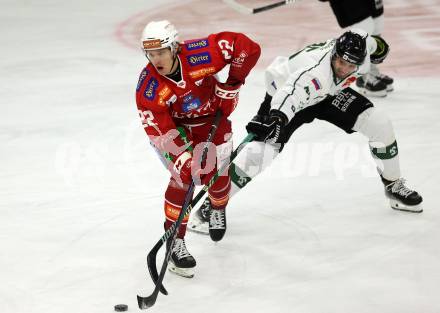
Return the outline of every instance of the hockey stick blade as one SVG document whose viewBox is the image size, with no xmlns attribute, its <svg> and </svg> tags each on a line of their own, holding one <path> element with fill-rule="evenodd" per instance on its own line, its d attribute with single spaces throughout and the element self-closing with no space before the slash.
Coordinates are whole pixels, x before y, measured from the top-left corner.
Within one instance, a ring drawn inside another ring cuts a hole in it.
<svg viewBox="0 0 440 313">
<path fill-rule="evenodd" d="M 173 233 L 173 239 L 171 243 L 167 246 L 167 250 L 161 269 L 160 275 L 158 275 L 156 270 L 157 281 L 155 281 L 155 288 L 150 296 L 144 297 L 137 295 L 138 305 L 139 309 L 146 309 L 152 307 L 155 303 L 157 299 L 159 292 L 162 288 L 166 292 L 163 294 L 167 295 L 168 293 L 162 283 L 167 267 L 171 254 L 171 246 L 174 241 L 177 234 L 177 229 Z M 191 189 L 194 189 L 194 184 L 191 184 L 189 191 L 189 193 L 193 193 Z M 156 263 L 154 259 L 154 266 L 156 269 Z M 150 270 L 150 275 L 154 275 L 151 272 Z M 159 247 L 160 248 L 161 244 Z"/>
<path fill-rule="evenodd" d="M 148 297 L 141 297 L 138 295 L 137 294 L 138 305 L 139 309 L 143 310 L 151 307 L 155 304 L 157 297 L 157 293 L 155 296 L 154 293 Z"/>
</svg>

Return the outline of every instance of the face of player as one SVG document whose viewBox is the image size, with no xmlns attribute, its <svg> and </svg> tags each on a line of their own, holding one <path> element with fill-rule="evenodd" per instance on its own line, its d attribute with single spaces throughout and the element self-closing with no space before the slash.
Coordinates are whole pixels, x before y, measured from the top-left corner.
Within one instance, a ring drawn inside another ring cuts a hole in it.
<svg viewBox="0 0 440 313">
<path fill-rule="evenodd" d="M 167 75 L 172 73 L 175 69 L 176 65 L 179 62 L 174 62 L 174 58 L 173 54 L 169 48 L 162 48 L 164 49 L 152 50 L 147 51 L 146 55 L 149 60 L 154 66 L 161 75 Z"/>
<path fill-rule="evenodd" d="M 338 79 L 343 79 L 345 78 L 357 70 L 358 70 L 358 65 L 348 62 L 336 55 L 335 55 L 332 61 L 332 62 L 334 73 Z"/>
</svg>

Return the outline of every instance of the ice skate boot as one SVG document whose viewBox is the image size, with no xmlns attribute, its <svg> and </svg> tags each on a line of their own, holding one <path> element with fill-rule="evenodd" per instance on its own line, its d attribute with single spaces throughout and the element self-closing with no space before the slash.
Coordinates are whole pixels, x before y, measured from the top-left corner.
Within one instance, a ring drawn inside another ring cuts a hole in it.
<svg viewBox="0 0 440 313">
<path fill-rule="evenodd" d="M 356 82 L 356 86 L 358 87 L 359 92 L 363 94 L 368 97 L 385 97 L 387 94 L 387 85 L 382 80 L 378 79 L 375 75 L 369 74 L 365 75 L 357 78 Z"/>
<path fill-rule="evenodd" d="M 423 211 L 422 204 L 423 199 L 417 192 L 408 188 L 405 184 L 405 179 L 401 178 L 395 181 L 389 181 L 383 178 L 382 178 L 385 188 L 385 193 L 386 197 L 390 200 L 390 204 L 393 209 L 398 210 L 417 213 L 421 213 Z"/>
<path fill-rule="evenodd" d="M 209 227 L 209 232 L 210 236 L 213 241 L 220 241 L 223 237 L 226 231 L 226 218 L 225 209 L 216 209 L 212 208 L 210 212 Z"/>
<path fill-rule="evenodd" d="M 178 275 L 188 278 L 192 278 L 194 275 L 194 269 L 196 265 L 196 262 L 194 258 L 188 251 L 186 247 L 184 239 L 176 238 L 172 250 L 168 269 L 172 272 L 176 273 Z"/>
<path fill-rule="evenodd" d="M 209 234 L 209 220 L 211 208 L 211 203 L 209 199 L 209 197 L 206 197 L 202 205 L 192 214 L 187 226 L 187 229 L 192 231 L 195 232 L 205 234 Z"/>
</svg>

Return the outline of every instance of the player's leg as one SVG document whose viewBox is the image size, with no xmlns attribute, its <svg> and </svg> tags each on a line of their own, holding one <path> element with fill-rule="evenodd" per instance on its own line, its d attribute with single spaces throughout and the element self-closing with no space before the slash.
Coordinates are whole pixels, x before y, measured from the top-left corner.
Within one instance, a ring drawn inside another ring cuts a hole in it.
<svg viewBox="0 0 440 313">
<path fill-rule="evenodd" d="M 189 252 L 185 243 L 185 237 L 188 219 L 186 216 L 179 227 L 177 237 L 174 243 L 169 264 L 169 270 L 181 276 L 190 278 L 194 276 L 194 269 L 196 265 L 196 262 L 194 258 Z M 185 185 L 179 185 L 172 177 L 165 193 L 165 202 L 164 206 L 166 219 L 165 224 L 165 229 L 170 228 L 173 223 L 177 220 L 184 203 L 186 193 L 189 186 Z"/>
<path fill-rule="evenodd" d="M 211 209 L 208 213 L 209 221 L 209 232 L 210 236 L 213 241 L 220 241 L 223 237 L 226 231 L 227 224 L 226 223 L 226 207 L 229 201 L 231 186 L 231 179 L 228 171 L 219 176 L 217 180 L 208 190 L 208 196 L 210 208 Z M 212 174 L 213 174 L 220 168 L 229 162 L 233 147 L 232 138 L 222 144 L 216 146 L 217 158 L 217 165 Z"/>
<path fill-rule="evenodd" d="M 373 8 L 372 15 L 374 25 L 374 29 L 372 32 L 373 35 L 381 35 L 383 31 L 384 27 L 384 9 L 382 0 L 370 0 Z M 378 79 L 382 81 L 387 87 L 387 92 L 390 92 L 394 90 L 393 84 L 394 80 L 391 77 L 380 72 L 377 65 L 372 64 L 372 73 L 374 73 Z"/>
<path fill-rule="evenodd" d="M 186 216 L 182 222 L 178 230 L 177 237 L 173 245 L 168 269 L 173 272 L 181 276 L 190 278 L 194 276 L 194 269 L 196 265 L 196 262 L 194 258 L 189 252 L 185 243 L 185 237 L 188 219 Z M 183 205 L 187 191 L 190 186 L 177 182 L 172 176 L 165 192 L 164 206 L 165 216 L 164 226 L 166 231 L 177 220 Z M 169 160 L 152 144 L 152 145 L 163 164 L 167 169 L 169 166 Z M 179 131 L 185 142 L 191 140 L 188 132 L 180 126 Z"/>
<path fill-rule="evenodd" d="M 375 108 L 371 102 L 366 98 L 352 89 L 348 87 L 338 95 L 321 103 L 322 108 L 319 118 L 327 121 L 339 127 L 348 133 L 358 132 L 364 134 L 368 139 L 371 152 L 374 159 L 378 165 L 378 170 L 385 187 L 386 196 L 390 199 L 392 208 L 414 212 L 421 212 L 422 210 L 420 205 L 422 198 L 417 192 L 410 189 L 404 184 L 404 180 L 401 176 L 399 159 L 396 141 L 392 125 L 388 117 L 382 112 Z"/>
<path fill-rule="evenodd" d="M 386 96 L 388 91 L 389 92 L 393 90 L 393 79 L 390 77 L 380 72 L 377 65 L 371 63 L 371 69 L 369 73 L 357 79 L 356 84 L 360 92 L 367 96 L 382 97 Z M 384 25 L 383 5 L 382 0 L 369 0 L 365 2 L 369 5 L 369 17 L 350 26 L 352 28 L 359 28 L 372 35 L 381 35 Z"/>
<path fill-rule="evenodd" d="M 283 145 L 279 144 L 269 144 L 257 141 L 254 141 L 247 144 L 239 154 L 231 165 L 229 172 L 231 179 L 231 189 L 229 197 L 234 197 L 240 191 L 255 177 L 264 171 L 282 151 Z M 200 208 L 193 212 L 188 224 L 190 230 L 201 233 L 207 234 L 209 217 L 209 213 L 212 205 L 210 199 L 206 198 Z M 297 113 L 290 123 L 286 126 L 283 141 L 287 142 L 297 128 L 306 123 L 312 122 L 315 117 L 318 108 L 314 106 L 305 109 Z M 260 107 L 257 114 L 253 119 L 263 119 L 269 114 L 271 97 L 266 94 L 265 98 Z"/>
<path fill-rule="evenodd" d="M 378 166 L 378 170 L 380 174 L 385 187 L 385 194 L 390 199 L 390 203 L 393 209 L 414 212 L 423 212 L 421 204 L 423 198 L 415 191 L 409 188 L 405 184 L 405 180 L 401 177 L 398 147 L 392 124 L 387 115 L 382 111 L 375 108 L 371 108 L 360 114 L 352 130 L 354 130 L 367 136 L 369 140 L 369 144 L 372 155 Z"/>
</svg>

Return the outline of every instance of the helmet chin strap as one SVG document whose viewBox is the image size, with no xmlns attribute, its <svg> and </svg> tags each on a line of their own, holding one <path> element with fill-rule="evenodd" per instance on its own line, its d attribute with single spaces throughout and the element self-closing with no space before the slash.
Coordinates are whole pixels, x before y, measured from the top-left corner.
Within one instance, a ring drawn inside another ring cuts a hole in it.
<svg viewBox="0 0 440 313">
<path fill-rule="evenodd" d="M 170 72 L 168 75 L 170 75 L 176 72 L 176 71 L 178 67 L 173 71 L 173 69 L 175 65 L 177 58 L 177 53 L 178 55 L 177 51 L 178 51 L 176 46 L 173 45 L 170 49 L 173 55 L 173 61 Z"/>
<path fill-rule="evenodd" d="M 175 55 L 173 59 L 173 64 L 172 62 L 171 70 L 169 74 L 174 74 L 172 73 L 176 72 L 177 68 L 173 71 L 173 69 L 177 59 L 177 53 L 175 53 Z"/>
</svg>

